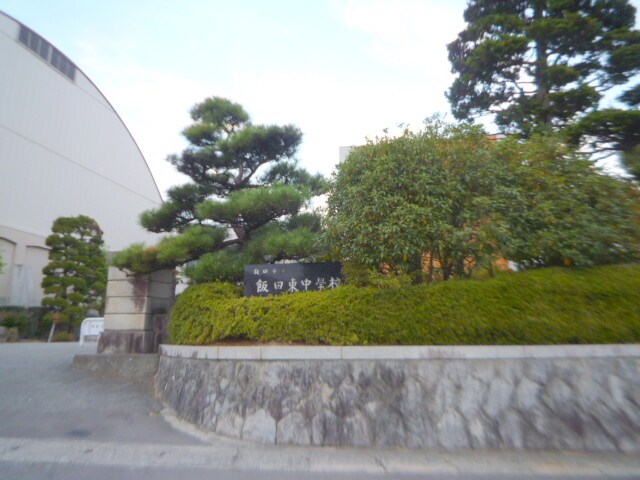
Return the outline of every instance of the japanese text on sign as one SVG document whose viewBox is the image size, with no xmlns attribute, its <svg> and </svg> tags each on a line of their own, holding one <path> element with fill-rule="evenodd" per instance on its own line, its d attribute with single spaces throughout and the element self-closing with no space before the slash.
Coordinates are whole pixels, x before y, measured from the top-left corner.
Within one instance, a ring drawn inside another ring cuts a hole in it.
<svg viewBox="0 0 640 480">
<path fill-rule="evenodd" d="M 244 296 L 264 296 L 277 294 L 334 289 L 341 285 L 342 281 L 341 271 L 341 264 L 336 262 L 327 262 L 314 264 L 296 263 L 265 265 L 249 265 L 245 267 L 244 278 Z"/>
</svg>

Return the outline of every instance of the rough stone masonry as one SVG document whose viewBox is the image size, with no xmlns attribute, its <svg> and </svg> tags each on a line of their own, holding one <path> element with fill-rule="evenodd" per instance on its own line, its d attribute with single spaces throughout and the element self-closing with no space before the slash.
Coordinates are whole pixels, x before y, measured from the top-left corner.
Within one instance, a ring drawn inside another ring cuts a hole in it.
<svg viewBox="0 0 640 480">
<path fill-rule="evenodd" d="M 210 360 L 171 357 L 162 355 L 155 381 L 156 392 L 180 417 L 212 432 L 267 443 L 309 445 L 395 446 L 454 449 L 485 448 L 547 450 L 578 450 L 640 452 L 640 358 L 569 358 L 377 360 L 300 360 L 278 361 L 242 360 Z"/>
</svg>

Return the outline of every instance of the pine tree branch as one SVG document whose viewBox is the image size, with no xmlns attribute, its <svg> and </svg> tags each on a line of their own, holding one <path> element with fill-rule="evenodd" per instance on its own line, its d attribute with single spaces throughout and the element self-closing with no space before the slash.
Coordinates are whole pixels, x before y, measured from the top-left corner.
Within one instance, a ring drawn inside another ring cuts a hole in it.
<svg viewBox="0 0 640 480">
<path fill-rule="evenodd" d="M 238 238 L 234 238 L 236 239 L 229 239 L 222 242 L 221 246 L 222 248 L 233 245 L 238 245 L 242 244 L 241 240 Z"/>
<path fill-rule="evenodd" d="M 609 158 L 619 152 L 612 148 L 607 147 L 605 148 L 597 148 L 596 152 L 602 155 L 598 156 L 592 156 L 591 159 L 594 162 L 596 162 Z"/>
</svg>

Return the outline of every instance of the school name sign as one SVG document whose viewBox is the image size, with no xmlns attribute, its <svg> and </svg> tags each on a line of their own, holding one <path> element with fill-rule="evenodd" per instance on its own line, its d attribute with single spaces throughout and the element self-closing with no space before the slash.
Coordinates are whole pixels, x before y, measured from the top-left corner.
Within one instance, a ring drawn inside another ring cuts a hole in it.
<svg viewBox="0 0 640 480">
<path fill-rule="evenodd" d="M 244 296 L 263 296 L 310 291 L 316 291 L 336 288 L 342 284 L 341 266 L 339 262 L 313 263 L 264 264 L 246 265 L 244 271 Z"/>
</svg>

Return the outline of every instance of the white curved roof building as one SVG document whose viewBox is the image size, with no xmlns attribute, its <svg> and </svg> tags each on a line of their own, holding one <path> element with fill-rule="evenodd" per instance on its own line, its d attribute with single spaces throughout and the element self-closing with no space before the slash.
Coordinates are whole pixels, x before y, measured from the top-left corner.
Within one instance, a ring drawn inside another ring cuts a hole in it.
<svg viewBox="0 0 640 480">
<path fill-rule="evenodd" d="M 45 240 L 55 219 L 61 216 L 87 215 L 96 219 L 104 232 L 105 245 L 109 251 L 119 250 L 134 242 L 154 242 L 154 236 L 138 225 L 138 216 L 142 211 L 159 206 L 162 199 L 148 166 L 133 138 L 114 109 L 88 77 L 67 57 L 39 35 L 0 11 L 0 148 L 0 250 L 5 266 L 0 276 L 0 305 L 39 305 L 42 298 L 41 271 L 48 261 Z"/>
</svg>

